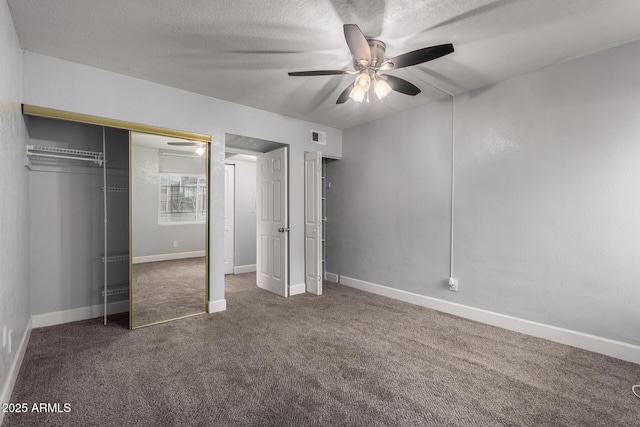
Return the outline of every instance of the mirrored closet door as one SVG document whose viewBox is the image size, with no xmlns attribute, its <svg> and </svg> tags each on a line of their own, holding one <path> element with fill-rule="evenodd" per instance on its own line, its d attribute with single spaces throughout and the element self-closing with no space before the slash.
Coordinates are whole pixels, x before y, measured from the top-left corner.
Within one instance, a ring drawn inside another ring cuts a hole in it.
<svg viewBox="0 0 640 427">
<path fill-rule="evenodd" d="M 208 158 L 209 144 L 205 143 L 131 131 L 130 136 L 130 222 L 131 226 L 130 245 L 130 328 L 138 328 L 206 312 L 207 290 Z"/>
</svg>

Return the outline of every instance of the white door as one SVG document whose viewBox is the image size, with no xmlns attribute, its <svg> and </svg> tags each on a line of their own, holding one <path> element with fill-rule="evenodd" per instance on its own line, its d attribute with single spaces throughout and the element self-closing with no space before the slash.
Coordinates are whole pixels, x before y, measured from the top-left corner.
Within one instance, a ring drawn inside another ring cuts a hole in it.
<svg viewBox="0 0 640 427">
<path fill-rule="evenodd" d="M 225 189 L 224 228 L 224 274 L 233 274 L 234 266 L 234 239 L 235 235 L 234 228 L 235 197 L 234 198 L 235 184 L 235 165 L 226 164 L 225 169 L 224 181 Z"/>
<path fill-rule="evenodd" d="M 288 297 L 288 205 L 287 196 L 288 192 L 287 149 L 283 147 L 273 151 L 259 155 L 257 159 L 257 264 L 256 278 L 258 286 L 282 296 Z"/>
<path fill-rule="evenodd" d="M 320 151 L 319 152 L 305 153 L 305 197 L 304 217 L 305 223 L 305 277 L 306 291 L 316 295 L 322 295 L 322 199 L 322 160 Z"/>
</svg>

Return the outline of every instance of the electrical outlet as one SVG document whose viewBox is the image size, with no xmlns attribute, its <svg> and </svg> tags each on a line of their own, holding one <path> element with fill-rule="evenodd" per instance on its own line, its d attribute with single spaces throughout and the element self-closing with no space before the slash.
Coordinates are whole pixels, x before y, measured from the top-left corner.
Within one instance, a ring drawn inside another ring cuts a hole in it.
<svg viewBox="0 0 640 427">
<path fill-rule="evenodd" d="M 173 241 L 172 246 L 174 248 L 178 247 L 178 241 Z"/>
<path fill-rule="evenodd" d="M 7 331 L 8 333 L 7 325 L 5 325 L 3 326 L 2 337 L 2 348 L 5 348 L 7 345 Z"/>
<path fill-rule="evenodd" d="M 449 280 L 449 290 L 455 292 L 459 291 L 458 290 L 458 280 L 453 278 L 454 277 L 450 277 Z"/>
<path fill-rule="evenodd" d="M 9 355 L 12 351 L 12 347 L 13 333 L 12 329 L 9 329 L 8 335 L 7 346 L 7 352 Z"/>
</svg>

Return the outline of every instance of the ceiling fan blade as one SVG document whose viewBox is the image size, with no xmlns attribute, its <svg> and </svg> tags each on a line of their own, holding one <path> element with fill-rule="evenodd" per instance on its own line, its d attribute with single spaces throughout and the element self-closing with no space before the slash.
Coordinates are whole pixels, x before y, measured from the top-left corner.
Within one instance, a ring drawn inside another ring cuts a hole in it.
<svg viewBox="0 0 640 427">
<path fill-rule="evenodd" d="M 414 96 L 420 93 L 421 91 L 420 89 L 411 83 L 403 79 L 390 75 L 381 75 L 386 81 L 393 90 L 401 93 L 409 95 Z"/>
<path fill-rule="evenodd" d="M 452 44 L 446 44 L 428 47 L 416 50 L 397 56 L 386 61 L 381 66 L 382 69 L 396 69 L 419 64 L 430 61 L 454 52 L 454 48 Z M 386 64 L 392 64 L 391 68 Z"/>
<path fill-rule="evenodd" d="M 355 74 L 355 71 L 343 70 L 318 70 L 314 71 L 291 72 L 288 73 L 289 76 L 315 76 L 334 75 L 351 74 Z"/>
<path fill-rule="evenodd" d="M 346 102 L 349 98 L 349 96 L 355 84 L 355 82 L 351 84 L 341 93 L 336 102 L 336 104 L 342 104 Z"/>
<path fill-rule="evenodd" d="M 201 143 L 195 142 L 167 142 L 168 145 L 179 146 L 194 146 L 201 145 Z"/>
<path fill-rule="evenodd" d="M 366 60 L 368 64 L 371 60 L 371 52 L 366 38 L 358 26 L 354 24 L 344 24 L 344 33 L 347 44 L 356 62 L 362 60 Z"/>
</svg>

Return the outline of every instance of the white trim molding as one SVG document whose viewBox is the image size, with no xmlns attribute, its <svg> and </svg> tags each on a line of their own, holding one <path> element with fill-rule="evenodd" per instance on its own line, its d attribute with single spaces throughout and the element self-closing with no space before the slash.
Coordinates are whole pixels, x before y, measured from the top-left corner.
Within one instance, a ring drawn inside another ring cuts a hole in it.
<svg viewBox="0 0 640 427">
<path fill-rule="evenodd" d="M 164 261 L 181 259 L 201 257 L 204 257 L 206 254 L 204 250 L 200 251 L 185 252 L 164 254 L 134 257 L 132 260 L 132 264 L 135 264 L 151 262 Z"/>
<path fill-rule="evenodd" d="M 233 274 L 238 274 L 254 272 L 256 271 L 256 264 L 252 264 L 250 265 L 234 266 L 233 269 Z"/>
<path fill-rule="evenodd" d="M 338 274 L 327 272 L 325 272 L 325 280 L 337 283 L 339 283 L 340 277 Z"/>
<path fill-rule="evenodd" d="M 37 328 L 96 318 L 104 315 L 104 304 L 90 306 L 42 314 L 32 315 L 32 322 L 33 328 Z M 129 300 L 108 303 L 107 308 L 107 315 L 129 312 Z"/>
<path fill-rule="evenodd" d="M 14 359 L 11 365 L 4 388 L 0 396 L 0 404 L 10 403 L 11 396 L 24 358 L 32 329 L 32 318 L 30 318 L 27 324 L 24 334 L 23 334 L 16 352 L 17 355 Z M 0 425 L 2 424 L 5 412 L 0 411 Z"/>
<path fill-rule="evenodd" d="M 208 313 L 214 313 L 219 312 L 226 311 L 226 299 L 219 299 L 221 300 L 209 301 L 208 304 Z"/>
<path fill-rule="evenodd" d="M 305 293 L 306 291 L 306 287 L 305 283 L 299 283 L 301 284 L 290 285 L 289 288 L 289 296 L 292 296 Z"/>
<path fill-rule="evenodd" d="M 630 344 L 566 329 L 527 320 L 451 302 L 446 301 L 384 286 L 344 276 L 341 276 L 339 283 L 354 288 L 421 306 L 468 319 L 560 343 L 602 354 L 634 363 L 640 363 L 640 346 Z"/>
</svg>

